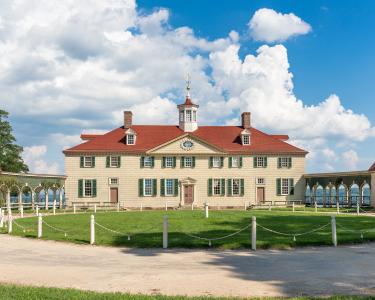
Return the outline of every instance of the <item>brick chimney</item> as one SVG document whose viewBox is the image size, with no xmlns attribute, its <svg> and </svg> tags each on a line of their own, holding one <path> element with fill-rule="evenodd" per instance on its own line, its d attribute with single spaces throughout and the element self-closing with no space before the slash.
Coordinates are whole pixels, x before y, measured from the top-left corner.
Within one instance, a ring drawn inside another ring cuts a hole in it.
<svg viewBox="0 0 375 300">
<path fill-rule="evenodd" d="M 129 129 L 127 128 L 131 128 L 132 124 L 132 117 L 133 115 L 131 111 L 124 111 L 124 128 Z"/>
<path fill-rule="evenodd" d="M 251 128 L 251 113 L 249 112 L 243 112 L 241 116 L 242 122 L 242 126 L 244 129 L 248 129 Z"/>
</svg>

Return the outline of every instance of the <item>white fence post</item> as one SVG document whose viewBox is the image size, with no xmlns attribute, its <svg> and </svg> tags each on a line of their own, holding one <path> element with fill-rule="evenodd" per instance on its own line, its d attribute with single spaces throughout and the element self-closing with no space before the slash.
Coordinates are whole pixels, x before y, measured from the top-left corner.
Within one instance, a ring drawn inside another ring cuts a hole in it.
<svg viewBox="0 0 375 300">
<path fill-rule="evenodd" d="M 255 251 L 256 251 L 256 217 L 254 216 L 252 216 L 251 229 L 251 249 Z"/>
<path fill-rule="evenodd" d="M 118 202 L 117 205 L 117 212 L 121 211 L 120 210 L 120 202 Z"/>
<path fill-rule="evenodd" d="M 360 210 L 359 202 L 357 199 L 357 216 L 359 216 Z"/>
<path fill-rule="evenodd" d="M 163 249 L 167 249 L 168 247 L 168 217 L 169 216 L 165 215 L 163 221 Z"/>
<path fill-rule="evenodd" d="M 205 218 L 208 218 L 209 216 L 209 207 L 207 201 L 205 204 Z"/>
<path fill-rule="evenodd" d="M 39 214 L 39 206 L 37 203 L 36 208 L 36 213 L 35 211 L 37 217 Z"/>
<path fill-rule="evenodd" d="M 38 228 L 37 237 L 40 238 L 42 237 L 42 214 L 39 214 L 38 217 Z"/>
<path fill-rule="evenodd" d="M 54 200 L 53 203 L 53 215 L 56 215 L 56 200 Z"/>
<path fill-rule="evenodd" d="M 141 202 L 140 207 L 140 211 L 143 211 L 143 204 Z"/>
<path fill-rule="evenodd" d="M 4 226 L 4 210 L 3 212 L 2 208 L 0 208 L 0 228 L 3 228 Z"/>
<path fill-rule="evenodd" d="M 76 214 L 76 204 L 73 204 L 73 213 Z"/>
<path fill-rule="evenodd" d="M 90 243 L 92 246 L 95 242 L 95 219 L 94 215 L 91 215 L 90 224 Z"/>
<path fill-rule="evenodd" d="M 11 234 L 12 232 L 12 217 L 11 213 L 9 214 L 8 212 L 8 233 Z"/>
<path fill-rule="evenodd" d="M 23 204 L 21 204 L 20 209 L 20 215 L 22 219 L 24 217 L 24 213 Z"/>
<path fill-rule="evenodd" d="M 336 206 L 337 210 L 337 214 L 341 213 L 340 212 L 340 205 L 339 201 L 337 201 Z"/>
<path fill-rule="evenodd" d="M 315 201 L 314 203 L 315 209 L 316 214 L 318 212 L 317 209 L 317 201 Z"/>
<path fill-rule="evenodd" d="M 94 204 L 94 211 L 95 215 L 97 211 L 97 206 L 98 205 Z"/>
<path fill-rule="evenodd" d="M 269 203 L 269 211 L 271 211 L 271 203 Z"/>
<path fill-rule="evenodd" d="M 191 203 L 191 208 L 192 212 L 194 209 L 194 205 L 195 204 Z"/>
<path fill-rule="evenodd" d="M 335 248 L 336 246 L 337 248 L 337 239 L 336 224 L 336 220 L 334 215 L 331 216 L 331 220 L 332 236 L 332 242 Z"/>
<path fill-rule="evenodd" d="M 165 211 L 168 211 L 168 202 L 166 200 L 165 205 Z"/>
<path fill-rule="evenodd" d="M 292 211 L 295 212 L 295 204 L 296 203 L 292 202 Z"/>
<path fill-rule="evenodd" d="M 246 201 L 244 201 L 244 210 L 246 211 L 247 208 Z"/>
</svg>

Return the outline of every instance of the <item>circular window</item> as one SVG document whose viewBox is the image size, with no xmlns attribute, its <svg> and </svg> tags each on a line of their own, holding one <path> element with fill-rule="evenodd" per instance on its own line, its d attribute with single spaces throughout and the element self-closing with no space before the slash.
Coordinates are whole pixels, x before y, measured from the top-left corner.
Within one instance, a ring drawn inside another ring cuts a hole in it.
<svg viewBox="0 0 375 300">
<path fill-rule="evenodd" d="M 182 141 L 181 145 L 182 149 L 186 150 L 190 150 L 194 147 L 194 143 L 190 140 L 185 140 L 183 141 Z"/>
</svg>

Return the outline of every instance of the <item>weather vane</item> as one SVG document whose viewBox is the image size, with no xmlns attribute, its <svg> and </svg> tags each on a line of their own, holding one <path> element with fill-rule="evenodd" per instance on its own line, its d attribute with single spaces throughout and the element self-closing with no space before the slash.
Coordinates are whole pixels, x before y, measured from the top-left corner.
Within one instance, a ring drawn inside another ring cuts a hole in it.
<svg viewBox="0 0 375 300">
<path fill-rule="evenodd" d="M 191 85 L 190 87 L 191 82 L 191 78 L 189 73 L 188 72 L 186 79 L 186 97 L 189 97 L 190 99 L 190 93 Z"/>
</svg>

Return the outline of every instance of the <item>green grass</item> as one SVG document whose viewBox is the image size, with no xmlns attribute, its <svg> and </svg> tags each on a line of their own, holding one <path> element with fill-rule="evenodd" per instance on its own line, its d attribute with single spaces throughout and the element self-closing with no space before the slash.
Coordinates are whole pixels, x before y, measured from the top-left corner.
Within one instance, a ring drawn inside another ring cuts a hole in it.
<svg viewBox="0 0 375 300">
<path fill-rule="evenodd" d="M 117 234 L 106 231 L 96 225 L 96 243 L 100 245 L 151 248 L 162 248 L 162 223 L 164 214 L 169 216 L 169 247 L 180 248 L 208 248 L 208 241 L 200 240 L 189 237 L 186 233 L 212 239 L 230 234 L 250 224 L 252 216 L 256 216 L 258 224 L 280 232 L 296 234 L 309 231 L 330 222 L 331 218 L 329 214 L 321 214 L 305 212 L 263 211 L 256 210 L 248 211 L 211 211 L 208 219 L 204 219 L 204 211 L 168 211 L 118 212 L 97 213 L 95 217 L 97 223 L 124 234 Z M 89 244 L 89 227 L 90 213 L 82 213 L 51 216 L 46 216 L 42 218 L 49 224 L 67 232 L 67 236 L 60 232 L 43 225 L 43 239 L 66 241 L 84 244 Z M 302 236 L 296 236 L 296 241 L 293 240 L 293 236 L 283 236 L 268 232 L 258 226 L 257 231 L 257 248 L 272 248 L 283 249 L 298 246 L 331 245 L 331 225 L 317 232 Z M 363 240 L 358 232 L 348 232 L 338 227 L 338 244 L 359 243 L 363 241 L 375 241 L 375 219 L 371 217 L 351 215 L 337 215 L 337 224 L 353 230 L 363 230 L 374 229 L 373 231 L 364 234 Z M 231 249 L 250 248 L 250 227 L 235 236 L 220 240 L 212 241 L 212 247 L 224 249 Z M 13 235 L 36 238 L 37 230 L 37 217 L 31 217 L 17 220 L 15 221 L 26 228 L 26 233 L 13 223 Z"/>
<path fill-rule="evenodd" d="M 25 299 L 32 300 L 76 300 L 154 300 L 218 300 L 239 299 L 241 298 L 230 298 L 208 297 L 204 296 L 200 297 L 170 296 L 156 295 L 134 295 L 118 293 L 103 293 L 84 291 L 73 289 L 65 289 L 51 288 L 8 285 L 0 285 L 0 300 L 21 300 Z M 332 297 L 317 298 L 309 297 L 303 297 L 289 298 L 292 299 L 325 299 L 334 300 L 365 299 L 372 299 L 372 297 L 366 296 L 336 296 Z M 254 299 L 286 299 L 284 298 L 251 298 Z"/>
</svg>

